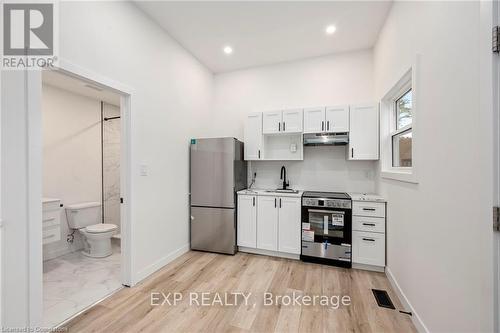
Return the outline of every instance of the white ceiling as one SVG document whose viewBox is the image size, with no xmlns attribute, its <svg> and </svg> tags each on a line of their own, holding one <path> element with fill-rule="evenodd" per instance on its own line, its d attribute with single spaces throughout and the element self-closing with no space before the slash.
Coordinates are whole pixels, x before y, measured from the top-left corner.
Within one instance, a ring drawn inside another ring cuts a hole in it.
<svg viewBox="0 0 500 333">
<path fill-rule="evenodd" d="M 44 70 L 42 73 L 42 82 L 45 84 L 78 94 L 111 104 L 116 106 L 120 106 L 120 95 L 112 91 L 89 82 L 75 78 L 55 70 Z"/>
<path fill-rule="evenodd" d="M 174 38 L 210 69 L 216 73 L 251 67 L 319 56 L 340 52 L 371 48 L 375 43 L 392 3 L 391 1 L 284 2 L 197 2 L 137 1 L 136 5 L 157 22 Z M 336 25 L 337 31 L 332 35 L 326 35 L 325 28 L 331 24 Z M 227 45 L 233 46 L 234 52 L 229 56 L 223 53 L 222 48 Z"/>
</svg>

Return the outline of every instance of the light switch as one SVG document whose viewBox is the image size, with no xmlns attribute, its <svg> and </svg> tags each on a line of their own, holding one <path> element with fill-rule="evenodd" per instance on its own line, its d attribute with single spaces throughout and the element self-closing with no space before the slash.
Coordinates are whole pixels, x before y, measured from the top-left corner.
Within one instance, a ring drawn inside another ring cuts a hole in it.
<svg viewBox="0 0 500 333">
<path fill-rule="evenodd" d="M 290 147 L 290 151 L 293 153 L 297 152 L 297 144 L 291 144 Z"/>
<path fill-rule="evenodd" d="M 148 165 L 145 164 L 141 164 L 140 167 L 140 175 L 143 176 L 148 176 Z"/>
</svg>

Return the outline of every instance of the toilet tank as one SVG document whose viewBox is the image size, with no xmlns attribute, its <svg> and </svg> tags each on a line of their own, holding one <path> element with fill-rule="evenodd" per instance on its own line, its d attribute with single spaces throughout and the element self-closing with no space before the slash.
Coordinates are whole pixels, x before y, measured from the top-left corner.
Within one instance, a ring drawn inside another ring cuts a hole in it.
<svg viewBox="0 0 500 333">
<path fill-rule="evenodd" d="M 97 202 L 86 202 L 82 203 L 78 203 L 69 205 L 66 206 L 66 214 L 69 227 L 73 229 L 79 229 L 84 228 L 91 225 L 97 224 L 101 222 L 101 203 Z"/>
</svg>

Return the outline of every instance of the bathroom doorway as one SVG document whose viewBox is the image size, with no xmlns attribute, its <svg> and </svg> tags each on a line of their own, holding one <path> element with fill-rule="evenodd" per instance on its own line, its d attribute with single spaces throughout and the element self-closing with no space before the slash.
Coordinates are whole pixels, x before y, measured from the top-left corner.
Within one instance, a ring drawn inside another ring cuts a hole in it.
<svg viewBox="0 0 500 333">
<path fill-rule="evenodd" d="M 122 126 L 122 96 L 117 92 L 95 83 L 60 71 L 43 71 L 42 76 L 42 161 L 43 269 L 43 327 L 56 327 L 91 306 L 112 294 L 127 284 L 127 277 L 122 274 L 123 258 L 122 230 L 123 174 L 122 165 L 124 146 Z"/>
</svg>

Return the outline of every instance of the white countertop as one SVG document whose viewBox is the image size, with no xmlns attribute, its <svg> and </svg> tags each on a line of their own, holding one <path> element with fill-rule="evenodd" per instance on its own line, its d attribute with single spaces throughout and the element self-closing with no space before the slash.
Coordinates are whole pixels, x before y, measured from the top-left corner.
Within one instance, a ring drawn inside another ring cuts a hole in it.
<svg viewBox="0 0 500 333">
<path fill-rule="evenodd" d="M 386 202 L 385 198 L 377 194 L 371 193 L 350 193 L 349 191 L 348 195 L 352 198 L 353 201 L 359 201 L 378 202 Z"/>
<path fill-rule="evenodd" d="M 237 194 L 248 195 L 269 196 L 291 197 L 301 197 L 303 193 L 303 190 L 298 190 L 298 193 L 275 192 L 274 191 L 273 189 L 244 189 L 246 190 L 241 190 L 237 192 Z"/>
</svg>

